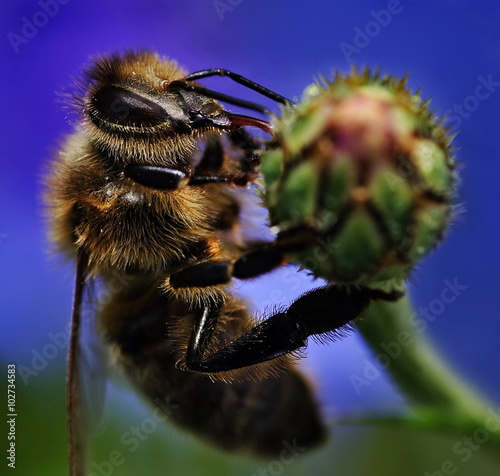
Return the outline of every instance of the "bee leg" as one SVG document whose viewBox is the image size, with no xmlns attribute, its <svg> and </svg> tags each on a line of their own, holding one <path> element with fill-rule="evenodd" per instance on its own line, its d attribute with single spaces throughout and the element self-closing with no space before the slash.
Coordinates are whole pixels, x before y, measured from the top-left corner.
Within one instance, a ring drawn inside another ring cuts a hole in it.
<svg viewBox="0 0 500 476">
<path fill-rule="evenodd" d="M 224 261 L 210 261 L 191 266 L 171 275 L 170 283 L 174 288 L 187 287 L 202 287 L 219 285 L 228 283 L 232 278 L 243 279 L 248 279 L 260 276 L 288 263 L 287 254 L 301 249 L 309 245 L 311 241 L 309 230 L 304 229 L 300 240 L 294 241 L 277 239 L 277 241 L 256 244 L 240 258 L 234 262 Z"/>
<path fill-rule="evenodd" d="M 237 159 L 239 163 L 242 172 L 247 172 L 254 171 L 260 164 L 260 157 L 257 152 L 262 149 L 262 144 L 243 127 L 235 127 L 228 132 L 227 136 L 234 148 L 243 152 L 242 157 Z M 202 175 L 208 172 L 216 172 L 221 169 L 226 159 L 224 148 L 220 139 L 209 140 L 206 146 L 200 162 L 195 168 L 195 175 Z M 231 156 L 230 160 L 234 160 Z"/>
<path fill-rule="evenodd" d="M 261 143 L 243 127 L 235 127 L 229 134 L 229 138 L 236 149 L 242 150 L 244 154 L 244 160 L 241 164 L 245 171 L 255 170 L 255 168 L 259 166 L 261 162 L 260 156 L 257 152 L 262 149 Z"/>
<path fill-rule="evenodd" d="M 170 286 L 174 288 L 203 287 L 220 285 L 228 283 L 231 279 L 231 271 L 232 265 L 230 262 L 222 261 L 211 261 L 197 265 L 193 265 L 171 275 L 169 279 Z"/>
<path fill-rule="evenodd" d="M 211 261 L 193 265 L 171 275 L 170 278 L 170 284 L 173 288 L 214 286 L 229 283 L 232 278 L 245 279 L 257 277 L 287 263 L 282 252 L 278 249 L 274 247 L 266 247 L 257 250 L 234 262 L 226 261 Z"/>
<path fill-rule="evenodd" d="M 243 156 L 239 162 L 239 172 L 230 173 L 218 171 L 215 165 L 222 166 L 223 152 L 222 146 L 219 141 L 213 145 L 208 145 L 200 163 L 196 168 L 193 175 L 189 181 L 189 185 L 205 185 L 213 183 L 223 183 L 238 186 L 244 186 L 256 180 L 258 174 L 257 169 L 260 164 L 260 158 L 256 152 L 262 148 L 259 144 L 243 127 L 236 127 L 228 133 L 229 139 L 235 148 L 243 151 Z"/>
<path fill-rule="evenodd" d="M 211 184 L 217 184 L 221 183 L 225 184 L 229 184 L 237 186 L 245 186 L 254 181 L 257 175 L 257 171 L 251 170 L 246 172 L 230 173 L 221 173 L 202 175 L 195 175 L 190 178 L 188 185 L 201 186 Z"/>
<path fill-rule="evenodd" d="M 211 261 L 191 266 L 171 275 L 170 278 L 170 284 L 173 288 L 192 287 L 201 287 L 214 286 L 229 283 L 232 278 L 243 279 L 247 279 L 259 276 L 286 264 L 286 259 L 281 251 L 272 247 L 257 250 L 248 254 L 235 262 L 223 261 Z"/>
<path fill-rule="evenodd" d="M 373 299 L 395 300 L 402 296 L 398 292 L 388 293 L 368 288 L 352 288 L 330 285 L 306 293 L 294 302 L 287 310 L 275 314 L 235 340 L 224 348 L 205 359 L 200 361 L 190 361 L 188 365 L 190 370 L 209 373 L 227 371 L 252 365 L 271 360 L 296 350 L 306 345 L 308 336 L 319 335 L 330 337 L 341 336 L 347 325 L 359 316 Z"/>
<path fill-rule="evenodd" d="M 220 172 L 224 159 L 224 150 L 220 140 L 215 140 L 208 143 L 200 162 L 196 167 L 193 173 L 186 171 L 166 167 L 138 164 L 128 165 L 124 171 L 126 177 L 141 185 L 159 190 L 174 190 L 190 185 L 204 185 L 214 183 L 224 183 L 239 186 L 245 186 L 256 178 L 257 173 L 256 169 L 261 161 L 256 153 L 261 147 L 257 141 L 242 127 L 236 127 L 228 133 L 230 140 L 235 147 L 243 150 L 244 158 L 241 164 L 241 171 L 234 173 Z"/>
<path fill-rule="evenodd" d="M 230 184 L 238 186 L 245 186 L 249 183 L 255 180 L 257 172 L 254 170 L 249 170 L 244 172 L 230 173 L 217 173 L 202 175 L 194 175 L 190 177 L 187 173 L 180 170 L 159 166 L 135 164 L 127 166 L 124 171 L 126 177 L 141 185 L 159 190 L 175 190 L 190 185 L 201 186 L 216 183 Z"/>
<path fill-rule="evenodd" d="M 144 165 L 137 164 L 126 166 L 124 172 L 126 177 L 141 185 L 159 190 L 173 190 L 184 187 L 188 183 L 189 179 L 188 175 L 183 171 L 160 166 Z"/>
</svg>

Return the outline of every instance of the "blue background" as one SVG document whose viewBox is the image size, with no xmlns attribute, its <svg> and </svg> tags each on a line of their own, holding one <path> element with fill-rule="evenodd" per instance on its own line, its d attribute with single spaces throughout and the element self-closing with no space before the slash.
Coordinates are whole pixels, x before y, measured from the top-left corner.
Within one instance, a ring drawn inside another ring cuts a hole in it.
<svg viewBox="0 0 500 476">
<path fill-rule="evenodd" d="M 92 55 L 132 48 L 150 48 L 176 59 L 190 71 L 214 67 L 229 68 L 290 97 L 296 97 L 318 74 L 349 70 L 351 60 L 360 65 L 380 66 L 382 71 L 397 75 L 411 73 L 409 84 L 413 88 L 421 87 L 424 97 L 432 97 L 432 108 L 440 114 L 448 112 L 451 124 L 460 130 L 454 142 L 457 160 L 461 162 L 457 213 L 445 242 L 425 260 L 411 278 L 411 293 L 416 307 L 427 306 L 440 295 L 447 279 L 468 287 L 431 322 L 424 334 L 435 342 L 441 353 L 464 377 L 495 403 L 500 404 L 499 289 L 500 254 L 498 250 L 500 169 L 498 157 L 500 90 L 498 83 L 487 98 L 473 99 L 481 77 L 500 82 L 500 4 L 492 1 L 445 0 L 423 1 L 353 1 L 349 2 L 256 0 L 188 1 L 69 1 L 26 39 L 17 44 L 25 19 L 43 21 L 41 4 L 34 1 L 4 2 L 0 22 L 1 84 L 0 263 L 0 360 L 31 366 L 34 355 L 51 342 L 50 336 L 63 332 L 69 317 L 72 294 L 72 266 L 58 267 L 58 260 L 49 257 L 42 218 L 41 177 L 52 151 L 70 128 L 54 94 L 64 89 Z M 358 336 L 354 335 L 342 342 L 327 346 L 310 345 L 305 366 L 314 378 L 325 409 L 346 416 L 361 410 L 382 410 L 402 405 L 402 399 L 386 378 L 377 378 L 358 395 L 348 377 L 362 374 L 372 356 Z M 247 285 L 241 290 L 260 310 L 271 302 L 287 303 L 308 285 L 295 290 L 286 287 L 279 272 L 264 280 Z M 64 372 L 65 350 L 60 350 L 30 382 Z M 255 100 L 259 98 L 221 78 L 206 81 L 212 87 Z M 374 25 L 373 12 L 390 7 L 395 12 L 385 26 Z M 453 110 L 457 105 L 470 110 L 459 120 Z M 370 35 L 355 46 L 357 32 L 367 30 Z M 347 43 L 358 48 L 347 58 L 344 52 Z"/>
</svg>

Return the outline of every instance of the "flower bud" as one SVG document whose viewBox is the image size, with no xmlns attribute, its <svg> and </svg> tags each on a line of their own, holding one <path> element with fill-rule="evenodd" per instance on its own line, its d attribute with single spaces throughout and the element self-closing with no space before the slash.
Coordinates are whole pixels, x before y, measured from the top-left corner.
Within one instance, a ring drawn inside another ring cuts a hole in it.
<svg viewBox="0 0 500 476">
<path fill-rule="evenodd" d="M 407 277 L 412 268 L 441 240 L 449 220 L 455 182 L 449 137 L 441 121 L 431 113 L 419 94 L 410 92 L 406 86 L 406 79 L 398 80 L 392 77 L 354 71 L 348 75 L 337 74 L 332 82 L 317 83 L 308 87 L 301 102 L 294 107 L 285 107 L 280 118 L 274 120 L 275 138 L 261 160 L 265 183 L 264 200 L 270 214 L 271 225 L 283 236 L 303 233 L 304 229 L 309 230 L 308 244 L 291 254 L 291 261 L 309 269 L 315 276 L 341 283 L 372 285 L 387 283 L 398 284 Z"/>
</svg>

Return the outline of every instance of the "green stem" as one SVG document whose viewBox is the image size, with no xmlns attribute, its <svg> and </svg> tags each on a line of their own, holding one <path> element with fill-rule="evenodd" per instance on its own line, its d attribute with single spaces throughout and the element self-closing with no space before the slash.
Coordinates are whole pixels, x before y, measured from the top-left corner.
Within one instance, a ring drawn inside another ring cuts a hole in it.
<svg viewBox="0 0 500 476">
<path fill-rule="evenodd" d="M 473 431 L 484 427 L 490 434 L 490 439 L 500 444 L 500 414 L 498 409 L 477 394 L 450 369 L 423 335 L 423 324 L 415 325 L 414 313 L 409 298 L 406 296 L 397 302 L 388 302 L 378 301 L 371 304 L 364 319 L 357 326 L 365 339 L 379 359 L 380 363 L 387 366 L 387 371 L 400 388 L 414 404 L 413 410 L 415 414 L 413 425 L 458 431 Z"/>
</svg>

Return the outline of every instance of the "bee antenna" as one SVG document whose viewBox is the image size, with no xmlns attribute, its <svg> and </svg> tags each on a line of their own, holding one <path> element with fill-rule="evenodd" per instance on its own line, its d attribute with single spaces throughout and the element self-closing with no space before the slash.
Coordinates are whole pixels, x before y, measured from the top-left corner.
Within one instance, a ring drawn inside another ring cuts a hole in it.
<svg viewBox="0 0 500 476">
<path fill-rule="evenodd" d="M 212 76 L 216 76 L 227 77 L 240 84 L 248 88 L 257 92 L 262 95 L 282 104 L 289 104 L 294 102 L 281 95 L 241 75 L 225 69 L 209 69 L 207 70 L 203 70 L 189 74 L 182 79 L 185 81 L 193 81 Z"/>
<path fill-rule="evenodd" d="M 187 83 L 182 80 L 178 80 L 168 83 L 168 89 L 181 89 L 196 92 L 205 96 L 244 108 L 257 111 L 263 114 L 269 115 L 270 112 L 268 108 L 259 104 L 212 90 L 207 88 Z"/>
<path fill-rule="evenodd" d="M 193 81 L 213 76 L 227 77 L 240 84 L 274 101 L 285 105 L 294 104 L 291 100 L 239 74 L 223 69 L 210 69 L 203 70 L 189 74 L 179 81 L 173 81 L 168 87 L 178 87 L 189 90 L 198 92 L 212 98 L 216 99 L 238 106 L 257 111 L 265 114 L 269 114 L 269 110 L 261 105 L 205 88 L 198 86 L 186 83 L 186 81 Z"/>
</svg>

